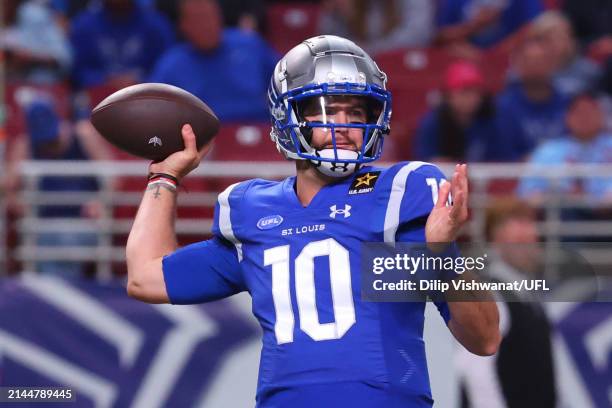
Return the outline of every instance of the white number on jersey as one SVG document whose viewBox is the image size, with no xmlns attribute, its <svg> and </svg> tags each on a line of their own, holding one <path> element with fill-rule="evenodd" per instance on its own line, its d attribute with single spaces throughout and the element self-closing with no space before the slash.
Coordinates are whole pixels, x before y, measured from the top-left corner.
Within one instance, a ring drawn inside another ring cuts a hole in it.
<svg viewBox="0 0 612 408">
<path fill-rule="evenodd" d="M 349 251 L 332 238 L 323 240 L 311 242 L 305 246 L 295 260 L 295 280 L 296 296 L 300 318 L 300 329 L 306 333 L 315 341 L 340 339 L 356 321 L 352 291 L 349 256 Z M 264 266 L 272 266 L 272 292 L 276 316 L 275 331 L 278 344 L 293 342 L 294 318 L 291 302 L 290 289 L 290 273 L 289 244 L 264 250 Z M 331 288 L 333 302 L 334 322 L 320 324 L 316 304 L 314 258 L 324 256 L 329 257 L 329 268 Z"/>
<path fill-rule="evenodd" d="M 427 184 L 431 189 L 433 203 L 434 205 L 436 204 L 438 200 L 439 190 L 443 184 L 447 182 L 447 180 L 443 179 L 438 180 L 434 178 L 426 178 L 426 182 Z M 450 205 L 452 202 L 451 196 L 449 193 L 448 204 Z"/>
</svg>

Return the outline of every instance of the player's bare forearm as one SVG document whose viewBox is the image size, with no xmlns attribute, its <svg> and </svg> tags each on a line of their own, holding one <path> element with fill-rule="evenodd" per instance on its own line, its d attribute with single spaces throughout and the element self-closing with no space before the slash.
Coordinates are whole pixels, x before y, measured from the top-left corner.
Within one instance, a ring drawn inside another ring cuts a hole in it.
<svg viewBox="0 0 612 408">
<path fill-rule="evenodd" d="M 149 183 L 139 208 L 127 242 L 126 252 L 128 271 L 128 294 L 133 297 L 151 303 L 165 303 L 169 301 L 164 280 L 162 260 L 164 256 L 173 252 L 177 249 L 177 241 L 174 227 L 176 215 L 176 184 L 192 170 L 196 168 L 212 145 L 208 144 L 198 151 L 196 145 L 196 138 L 190 125 L 183 125 L 182 133 L 185 149 L 172 154 L 161 162 L 155 162 L 150 165 L 150 172 L 167 176 L 165 181 L 154 181 Z"/>
<path fill-rule="evenodd" d="M 499 315 L 496 303 L 489 292 L 461 291 L 461 293 L 455 292 L 449 293 L 447 297 L 451 316 L 449 323 L 449 328 L 455 337 L 466 349 L 475 354 L 484 356 L 488 356 L 496 353 L 498 349 L 501 339 L 501 335 L 499 329 Z"/>
<path fill-rule="evenodd" d="M 162 270 L 162 257 L 177 249 L 177 241 L 174 227 L 176 207 L 176 189 L 161 183 L 155 183 L 148 186 L 145 192 L 127 241 L 126 254 L 128 273 L 128 292 L 131 296 L 144 301 L 155 303 L 167 302 Z"/>
<path fill-rule="evenodd" d="M 176 206 L 176 190 L 161 183 L 156 183 L 148 186 L 145 192 L 129 236 L 126 250 L 129 264 L 130 260 L 149 260 L 161 257 L 175 250 L 177 246 L 176 234 L 174 229 Z"/>
<path fill-rule="evenodd" d="M 457 340 L 470 351 L 479 355 L 493 355 L 497 350 L 500 342 L 499 321 L 497 306 L 489 292 L 459 291 L 450 290 L 445 294 L 451 313 L 449 328 Z M 455 241 L 461 228 L 468 219 L 468 187 L 467 165 L 456 165 L 450 184 L 446 183 L 441 186 L 437 201 L 428 218 L 425 231 L 427 242 L 434 251 L 438 243 L 446 243 Z M 453 201 L 451 205 L 447 205 L 448 198 L 452 190 Z M 460 279 L 468 279 L 469 273 L 465 272 Z"/>
</svg>

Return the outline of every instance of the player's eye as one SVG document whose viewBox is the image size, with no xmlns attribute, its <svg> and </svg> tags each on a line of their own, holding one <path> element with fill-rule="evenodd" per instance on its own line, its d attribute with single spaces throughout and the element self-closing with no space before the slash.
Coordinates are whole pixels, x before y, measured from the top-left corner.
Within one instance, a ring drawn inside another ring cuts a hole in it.
<svg viewBox="0 0 612 408">
<path fill-rule="evenodd" d="M 355 109 L 351 111 L 350 115 L 351 123 L 365 123 L 366 119 L 366 113 L 364 110 L 360 109 Z"/>
</svg>

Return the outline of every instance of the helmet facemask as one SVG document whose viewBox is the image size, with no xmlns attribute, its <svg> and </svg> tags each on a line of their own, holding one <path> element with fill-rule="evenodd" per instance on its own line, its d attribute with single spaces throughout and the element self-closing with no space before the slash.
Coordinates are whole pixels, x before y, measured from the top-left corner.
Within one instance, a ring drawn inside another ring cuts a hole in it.
<svg viewBox="0 0 612 408">
<path fill-rule="evenodd" d="M 385 90 L 374 85 L 343 83 L 345 84 L 328 84 L 309 86 L 287 92 L 276 99 L 276 114 L 273 120 L 273 137 L 279 149 L 287 158 L 299 160 L 309 160 L 323 174 L 334 177 L 341 177 L 350 175 L 362 164 L 377 160 L 381 154 L 384 135 L 389 132 L 390 108 L 390 94 Z"/>
</svg>

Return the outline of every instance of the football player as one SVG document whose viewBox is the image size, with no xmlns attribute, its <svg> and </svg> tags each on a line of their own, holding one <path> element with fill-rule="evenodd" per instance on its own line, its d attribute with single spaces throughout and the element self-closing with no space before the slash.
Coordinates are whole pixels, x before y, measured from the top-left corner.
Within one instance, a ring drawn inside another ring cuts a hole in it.
<svg viewBox="0 0 612 408">
<path fill-rule="evenodd" d="M 386 169 L 367 165 L 380 157 L 384 135 L 388 134 L 392 99 L 386 88 L 386 76 L 363 50 L 350 41 L 336 36 L 320 36 L 303 41 L 280 60 L 272 76 L 268 93 L 272 125 L 271 136 L 281 154 L 296 163 L 296 175 L 279 182 L 255 179 L 231 185 L 219 195 L 214 217 L 213 238 L 178 249 L 174 228 L 177 182 L 197 166 L 209 147 L 197 152 L 194 133 L 189 125 L 182 127 L 185 149 L 150 167 L 152 174 L 130 234 L 127 246 L 128 295 L 147 302 L 181 304 L 208 302 L 248 290 L 253 299 L 253 311 L 263 329 L 263 344 L 256 401 L 258 407 L 432 407 L 432 402 L 423 340 L 424 302 L 386 303 L 366 302 L 361 299 L 360 251 L 363 242 L 453 242 L 467 218 L 468 184 L 466 165 L 458 165 L 449 183 L 439 169 L 428 162 L 403 162 Z M 437 306 L 453 335 L 470 351 L 484 356 L 495 353 L 499 344 L 498 311 L 493 302 L 437 302 Z M 455 201 L 448 205 L 449 192 Z"/>
</svg>

